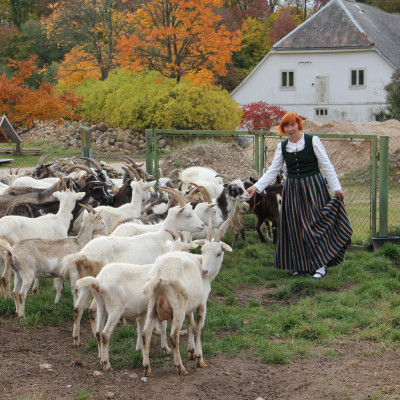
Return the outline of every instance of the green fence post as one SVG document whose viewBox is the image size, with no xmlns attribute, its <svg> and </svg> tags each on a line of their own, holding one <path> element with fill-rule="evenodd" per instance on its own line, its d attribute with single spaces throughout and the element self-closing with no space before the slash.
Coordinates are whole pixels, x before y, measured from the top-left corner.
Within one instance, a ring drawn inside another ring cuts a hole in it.
<svg viewBox="0 0 400 400">
<path fill-rule="evenodd" d="M 372 141 L 372 168 L 371 197 L 371 229 L 372 237 L 377 237 L 377 160 L 378 156 L 377 141 L 377 137 L 375 136 Z"/>
<path fill-rule="evenodd" d="M 265 159 L 264 161 L 265 147 L 265 137 L 263 132 L 261 135 L 260 133 L 259 154 L 259 172 L 258 170 L 259 176 L 261 176 L 264 168 Z"/>
<path fill-rule="evenodd" d="M 90 128 L 84 126 L 81 130 L 81 156 L 83 157 L 92 158 L 92 140 Z"/>
<path fill-rule="evenodd" d="M 259 136 L 256 131 L 253 132 L 254 136 L 254 168 L 257 173 L 260 174 L 260 170 L 259 167 L 260 166 L 259 161 Z"/>
<path fill-rule="evenodd" d="M 154 133 L 152 129 L 147 129 L 145 130 L 146 150 L 146 171 L 149 175 L 153 175 L 153 139 Z"/>
<path fill-rule="evenodd" d="M 380 150 L 379 173 L 379 237 L 388 236 L 388 169 L 388 148 L 389 136 L 380 136 Z"/>
</svg>

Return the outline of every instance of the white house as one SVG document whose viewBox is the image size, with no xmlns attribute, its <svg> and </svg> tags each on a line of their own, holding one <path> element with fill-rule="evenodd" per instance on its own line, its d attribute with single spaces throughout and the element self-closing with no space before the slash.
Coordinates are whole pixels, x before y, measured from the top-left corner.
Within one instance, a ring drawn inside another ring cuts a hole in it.
<svg viewBox="0 0 400 400">
<path fill-rule="evenodd" d="M 390 81 L 393 72 L 400 67 L 400 15 L 391 14 L 365 4 L 342 0 L 331 0 L 328 4 L 274 45 L 272 49 L 238 87 L 230 94 L 241 106 L 263 100 L 271 105 L 279 106 L 288 111 L 293 111 L 311 120 L 344 120 L 354 122 L 366 122 L 374 120 L 377 113 L 385 108 L 386 93 L 384 88 Z"/>
</svg>

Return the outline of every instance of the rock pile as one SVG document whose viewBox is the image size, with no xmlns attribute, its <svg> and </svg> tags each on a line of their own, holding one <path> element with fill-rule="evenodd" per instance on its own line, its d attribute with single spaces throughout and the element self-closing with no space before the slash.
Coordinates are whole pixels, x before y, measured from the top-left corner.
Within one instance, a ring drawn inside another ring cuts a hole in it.
<svg viewBox="0 0 400 400">
<path fill-rule="evenodd" d="M 24 144 L 33 144 L 43 142 L 47 145 L 52 144 L 59 144 L 62 150 L 75 149 L 80 149 L 81 145 L 81 135 L 83 129 L 89 129 L 91 133 L 93 150 L 105 153 L 124 153 L 129 155 L 142 154 L 145 152 L 145 137 L 144 133 L 135 131 L 130 129 L 115 128 L 111 128 L 103 122 L 96 125 L 90 125 L 81 121 L 66 121 L 62 124 L 40 122 L 32 129 L 29 132 L 22 134 L 22 140 Z M 167 147 L 166 142 L 158 143 L 161 148 Z"/>
</svg>

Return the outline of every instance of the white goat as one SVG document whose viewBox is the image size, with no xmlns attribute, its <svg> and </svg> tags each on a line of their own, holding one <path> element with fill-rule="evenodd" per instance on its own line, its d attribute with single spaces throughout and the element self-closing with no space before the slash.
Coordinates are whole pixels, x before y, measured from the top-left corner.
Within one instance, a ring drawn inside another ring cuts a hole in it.
<svg viewBox="0 0 400 400">
<path fill-rule="evenodd" d="M 187 168 L 179 173 L 179 178 L 181 182 L 180 190 L 184 192 L 188 190 L 193 187 L 193 183 L 206 187 L 212 198 L 217 197 L 223 188 L 223 179 L 219 176 L 217 172 L 211 168 L 205 167 L 195 166 Z"/>
<path fill-rule="evenodd" d="M 135 319 L 137 323 L 137 338 L 136 351 L 140 351 L 143 347 L 142 340 L 142 334 L 149 298 L 141 291 L 148 277 L 148 273 L 153 264 L 140 265 L 127 263 L 110 263 L 105 266 L 96 277 L 85 277 L 77 281 L 76 286 L 79 291 L 79 296 L 77 300 L 78 308 L 81 301 L 87 297 L 89 290 L 95 297 L 90 307 L 91 311 L 95 303 L 97 309 L 96 326 L 92 327 L 98 343 L 100 361 L 104 370 L 112 370 L 109 360 L 109 344 L 111 336 L 118 322 L 123 318 Z M 185 251 L 197 247 L 197 244 L 180 241 L 175 238 L 174 242 L 168 244 L 168 252 Z M 161 326 L 161 349 L 168 354 L 170 350 L 166 341 L 166 320 Z"/>
<path fill-rule="evenodd" d="M 190 232 L 201 231 L 204 229 L 204 224 L 194 212 L 189 204 L 186 203 L 184 198 L 178 194 L 175 190 L 168 188 L 163 188 L 163 190 L 169 191 L 172 195 L 176 196 L 181 205 L 170 209 L 168 214 L 161 227 L 158 231 L 148 233 L 133 237 L 119 237 L 113 236 L 101 237 L 94 239 L 85 246 L 80 252 L 66 256 L 63 260 L 61 274 L 64 275 L 69 271 L 70 276 L 77 271 L 79 277 L 90 276 L 97 276 L 104 265 L 113 262 L 126 262 L 138 264 L 148 264 L 153 263 L 157 256 L 163 254 L 167 251 L 166 242 L 170 237 L 166 230 L 176 233 L 185 230 Z M 75 307 L 76 303 L 76 293 L 74 299 L 74 325 L 73 336 L 75 345 L 80 345 L 79 330 L 81 317 L 84 309 Z M 71 281 L 71 289 L 73 285 Z M 87 298 L 86 305 L 89 299 Z"/>
<path fill-rule="evenodd" d="M 78 193 L 68 190 L 60 192 L 55 192 L 53 195 L 61 202 L 57 214 L 47 214 L 43 216 L 35 218 L 31 218 L 13 215 L 5 216 L 0 219 L 0 237 L 5 237 L 9 243 L 15 243 L 24 239 L 40 238 L 45 239 L 60 239 L 68 237 L 68 230 L 72 216 L 72 211 L 75 206 L 76 201 L 83 198 L 86 193 L 80 192 Z M 4 263 L 3 257 L 0 257 L 0 271 L 2 271 L 1 280 L 0 284 L 2 293 L 4 297 L 8 296 L 11 271 L 8 262 Z"/>
<path fill-rule="evenodd" d="M 145 233 L 158 231 L 162 227 L 162 223 L 154 224 L 144 224 L 139 222 L 129 222 L 121 224 L 114 229 L 110 236 L 131 237 L 139 235 Z M 220 215 L 217 210 L 216 204 L 211 203 L 206 203 L 202 202 L 197 204 L 194 208 L 194 212 L 202 221 L 205 225 L 208 224 L 210 217 L 213 225 L 219 227 L 223 221 Z M 192 234 L 197 236 L 194 238 L 200 238 L 206 230 L 205 228 L 202 232 L 196 232 Z M 202 236 L 203 239 L 205 236 Z"/>
<path fill-rule="evenodd" d="M 56 278 L 54 281 L 56 292 L 55 304 L 59 302 L 63 286 L 63 279 L 60 277 L 61 261 L 64 256 L 78 251 L 91 240 L 95 231 L 102 231 L 106 230 L 106 226 L 98 213 L 85 214 L 81 229 L 79 233 L 76 237 L 70 237 L 63 239 L 28 239 L 17 242 L 12 246 L 3 239 L 0 239 L 0 248 L 4 250 L 14 272 L 14 284 L 13 295 L 16 307 L 16 311 L 19 317 L 25 317 L 25 303 L 28 290 L 31 285 L 34 278 Z"/>
<path fill-rule="evenodd" d="M 22 176 L 17 178 L 13 181 L 13 182 L 11 186 L 14 187 L 22 187 L 41 188 L 46 189 L 50 187 L 60 180 L 57 178 L 51 177 L 53 178 L 36 179 L 29 176 Z"/>
<path fill-rule="evenodd" d="M 119 221 L 128 218 L 136 218 L 140 217 L 142 210 L 142 203 L 148 201 L 150 198 L 150 184 L 146 182 L 140 181 L 132 181 L 130 185 L 132 189 L 132 195 L 131 202 L 124 204 L 117 208 L 109 206 L 99 206 L 94 209 L 98 212 L 101 212 L 102 218 L 105 222 L 107 226 L 109 232 L 113 232 L 112 231 Z"/>
<path fill-rule="evenodd" d="M 143 289 L 144 295 L 150 297 L 145 326 L 142 333 L 143 347 L 143 358 L 144 376 L 152 376 L 149 357 L 149 348 L 152 334 L 156 320 L 172 322 L 170 335 L 175 365 L 180 375 L 187 375 L 186 370 L 182 363 L 179 348 L 179 334 L 183 323 L 186 317 L 188 336 L 188 349 L 191 359 L 197 359 L 197 366 L 202 368 L 206 366 L 203 359 L 201 337 L 206 314 L 206 306 L 211 287 L 211 283 L 217 275 L 223 262 L 224 251 L 232 251 L 230 246 L 220 241 L 224 228 L 230 221 L 226 220 L 219 229 L 214 240 L 211 239 L 212 225 L 210 224 L 206 241 L 202 241 L 202 255 L 198 257 L 185 254 L 173 253 L 164 255 L 158 258 L 149 273 L 150 277 Z M 196 311 L 196 324 L 194 323 L 193 312 Z"/>
</svg>

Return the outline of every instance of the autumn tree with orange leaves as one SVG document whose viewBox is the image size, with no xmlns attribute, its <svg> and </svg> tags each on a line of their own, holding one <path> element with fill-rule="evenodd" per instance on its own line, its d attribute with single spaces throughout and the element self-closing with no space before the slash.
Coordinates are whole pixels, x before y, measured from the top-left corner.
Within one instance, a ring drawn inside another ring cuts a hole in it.
<svg viewBox="0 0 400 400">
<path fill-rule="evenodd" d="M 60 0 L 50 5 L 52 11 L 50 16 L 41 20 L 43 26 L 46 30 L 48 37 L 62 45 L 79 43 L 79 47 L 70 55 L 68 63 L 64 67 L 62 79 L 66 79 L 65 72 L 77 75 L 82 71 L 82 66 L 88 62 L 88 54 L 91 55 L 89 68 L 95 62 L 96 71 L 102 80 L 106 79 L 110 71 L 114 69 L 117 56 L 115 47 L 117 41 L 121 36 L 131 34 L 133 28 L 128 19 L 136 9 L 139 0 Z"/>
<path fill-rule="evenodd" d="M 38 71 L 35 65 L 35 57 L 32 56 L 29 61 L 16 61 L 10 60 L 9 66 L 17 71 L 15 75 L 8 79 L 5 73 L 0 76 L 0 109 L 2 114 L 6 114 L 11 123 L 17 127 L 31 127 L 36 120 L 45 121 L 57 121 L 61 122 L 62 118 L 80 118 L 70 110 L 68 106 L 75 107 L 81 100 L 71 93 L 65 93 L 58 97 L 54 92 L 53 87 L 48 83 L 44 82 L 35 90 L 30 88 L 25 81 L 34 73 Z"/>
<path fill-rule="evenodd" d="M 186 78 L 199 85 L 213 83 L 216 75 L 223 76 L 227 74 L 226 64 L 231 60 L 232 52 L 240 50 L 241 34 L 239 30 L 232 32 L 228 31 L 224 25 L 218 25 L 221 18 L 214 10 L 222 7 L 222 0 L 149 0 L 129 19 L 134 28 L 134 33 L 119 40 L 117 47 L 120 51 L 118 60 L 123 68 L 137 71 L 152 70 L 160 72 L 163 76 L 175 79 L 178 83 L 182 78 Z"/>
</svg>

